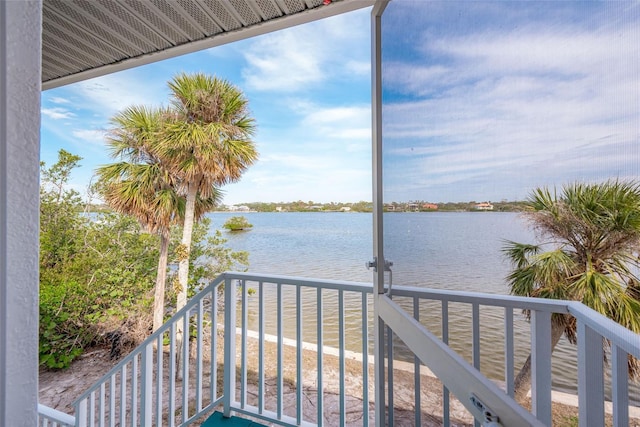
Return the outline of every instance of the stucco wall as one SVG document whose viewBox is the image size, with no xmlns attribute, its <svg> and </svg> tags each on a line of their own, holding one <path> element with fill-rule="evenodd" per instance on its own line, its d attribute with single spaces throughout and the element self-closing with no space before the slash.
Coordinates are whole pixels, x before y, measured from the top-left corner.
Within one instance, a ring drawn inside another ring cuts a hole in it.
<svg viewBox="0 0 640 427">
<path fill-rule="evenodd" d="M 39 160 L 41 1 L 10 1 L 0 0 L 0 114 L 0 426 L 33 426 L 37 424 L 38 332 L 38 300 Z"/>
</svg>

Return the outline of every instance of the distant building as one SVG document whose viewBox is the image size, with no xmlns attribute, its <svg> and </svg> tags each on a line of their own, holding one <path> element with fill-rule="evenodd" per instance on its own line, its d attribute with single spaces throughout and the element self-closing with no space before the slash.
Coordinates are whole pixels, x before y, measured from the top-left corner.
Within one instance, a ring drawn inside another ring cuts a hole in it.
<svg viewBox="0 0 640 427">
<path fill-rule="evenodd" d="M 438 205 L 436 204 L 430 203 L 426 203 L 422 205 L 422 209 L 425 210 L 438 210 Z"/>
<path fill-rule="evenodd" d="M 483 202 L 475 205 L 474 209 L 476 210 L 489 211 L 494 209 L 494 207 L 491 203 L 487 202 Z"/>
<path fill-rule="evenodd" d="M 351 209 L 350 207 L 342 207 L 341 206 L 340 211 L 344 212 L 348 212 L 352 210 Z"/>
<path fill-rule="evenodd" d="M 229 206 L 229 211 L 240 212 L 246 212 L 250 211 L 250 209 L 249 207 L 244 205 L 239 206 L 233 205 L 235 206 Z"/>
</svg>

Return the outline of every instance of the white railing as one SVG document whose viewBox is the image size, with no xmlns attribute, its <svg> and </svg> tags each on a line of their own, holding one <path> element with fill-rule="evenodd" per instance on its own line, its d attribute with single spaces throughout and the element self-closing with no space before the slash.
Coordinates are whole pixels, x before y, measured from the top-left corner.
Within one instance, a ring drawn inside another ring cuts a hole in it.
<svg viewBox="0 0 640 427">
<path fill-rule="evenodd" d="M 337 397 L 336 416 L 342 426 L 347 421 L 347 400 L 358 394 L 349 386 L 346 365 L 358 364 L 362 379 L 358 397 L 363 411 L 362 426 L 369 426 L 369 386 L 368 329 L 372 287 L 366 284 L 239 273 L 224 273 L 204 289 L 170 320 L 119 363 L 75 402 L 78 426 L 133 425 L 188 425 L 217 406 L 222 406 L 226 414 L 233 412 L 242 413 L 285 426 L 323 425 L 326 399 Z M 345 335 L 347 328 L 351 337 L 355 328 L 360 337 L 357 352 L 364 355 L 355 362 L 347 358 Z M 176 332 L 178 323 L 190 332 L 191 340 L 186 340 L 181 351 L 176 348 Z M 335 366 L 338 372 L 338 379 L 329 384 L 323 372 L 328 365 Z M 326 319 L 322 313 L 327 305 L 333 305 L 339 319 Z M 326 345 L 338 347 L 335 354 L 323 351 Z M 358 313 L 357 318 L 344 316 L 347 304 L 351 313 Z M 248 324 L 251 318 L 258 334 L 249 332 Z M 292 394 L 296 403 L 285 406 L 285 399 Z M 178 354 L 187 362 L 178 370 Z M 313 400 L 315 409 L 304 405 L 305 400 Z M 224 320 L 220 325 L 218 311 L 224 312 Z M 224 346 L 220 345 L 219 333 L 224 333 Z M 224 285 L 224 307 L 220 302 Z"/>
<path fill-rule="evenodd" d="M 603 379 L 605 375 L 603 363 L 604 349 L 602 344 L 607 344 L 610 348 L 611 372 L 611 399 L 613 406 L 613 426 L 629 426 L 629 406 L 628 355 L 640 358 L 640 335 L 635 334 L 616 323 L 581 304 L 572 302 L 568 304 L 569 313 L 576 318 L 578 330 L 578 382 L 579 414 L 580 426 L 596 425 L 602 422 L 604 415 L 603 403 L 605 396 Z"/>
<path fill-rule="evenodd" d="M 71 427 L 75 426 L 75 417 L 38 403 L 38 427 Z"/>
<path fill-rule="evenodd" d="M 74 404 L 78 426 L 137 426 L 186 425 L 195 420 L 203 413 L 222 403 L 223 396 L 218 385 L 219 373 L 218 334 L 215 326 L 204 328 L 217 323 L 221 284 L 232 288 L 225 275 L 221 275 L 194 297 L 166 323 L 149 337 L 136 349 L 116 365 L 97 383 L 78 398 Z M 178 325 L 188 332 L 182 348 L 177 345 Z M 177 362 L 179 358 L 188 361 L 180 366 Z"/>
<path fill-rule="evenodd" d="M 576 366 L 580 426 L 604 425 L 605 401 L 605 380 L 610 377 L 613 420 L 613 426 L 629 426 L 629 385 L 627 367 L 627 355 L 640 356 L 640 337 L 583 305 L 575 302 L 394 286 L 392 298 L 383 294 L 378 299 L 380 319 L 386 323 L 385 354 L 393 363 L 395 349 L 408 348 L 414 359 L 415 390 L 420 390 L 420 365 L 424 363 L 443 383 L 441 412 L 444 425 L 449 425 L 450 399 L 449 392 L 453 393 L 475 418 L 477 425 L 487 420 L 487 415 L 480 409 L 486 407 L 507 425 L 552 425 L 552 378 L 551 317 L 553 313 L 570 314 L 576 318 L 578 326 L 578 341 Z M 524 353 L 531 353 L 531 410 L 537 421 L 522 413 L 522 408 L 514 406 L 515 369 L 521 367 L 516 362 L 516 347 L 524 344 Z M 491 381 L 481 374 L 483 365 L 481 354 L 502 352 L 503 377 L 499 378 L 502 388 L 498 388 L 495 374 Z M 462 336 L 460 322 L 469 328 L 466 339 L 459 340 L 456 344 L 461 353 L 466 353 L 466 358 L 462 357 L 445 344 L 458 337 L 451 333 L 452 325 L 456 325 L 457 334 Z M 416 425 L 420 425 L 422 393 L 416 391 L 414 399 Z M 385 389 L 388 407 L 394 408 L 394 389 L 392 379 Z M 523 332 L 524 316 L 519 315 L 524 309 L 530 312 L 530 332 L 528 337 Z M 604 352 L 607 345 L 611 347 L 611 372 L 605 373 Z M 492 322 L 488 337 L 481 335 L 480 330 L 483 323 Z M 387 413 L 389 424 L 393 424 L 394 410 Z M 488 318 L 481 310 L 494 311 Z M 429 313 L 429 320 L 424 317 L 425 311 Z"/>
<path fill-rule="evenodd" d="M 574 315 L 578 326 L 577 367 L 580 426 L 604 424 L 605 377 L 610 377 L 614 426 L 629 425 L 629 386 L 626 369 L 626 355 L 640 356 L 640 337 L 578 303 L 395 286 L 392 297 L 372 294 L 371 284 L 225 272 L 198 294 L 187 305 L 75 402 L 76 426 L 155 425 L 189 425 L 217 407 L 227 414 L 240 413 L 283 426 L 312 425 L 372 425 L 373 390 L 371 354 L 375 298 L 379 315 L 387 332 L 384 342 L 384 378 L 386 417 L 379 425 L 398 423 L 397 407 L 403 407 L 397 387 L 407 388 L 406 372 L 397 372 L 401 358 L 412 363 L 413 398 L 409 408 L 415 425 L 423 425 L 423 417 L 435 414 L 446 427 L 458 417 L 452 407 L 461 403 L 476 420 L 476 424 L 496 418 L 505 425 L 551 425 L 552 384 L 551 353 L 551 314 L 558 313 Z M 514 371 L 519 367 L 523 352 L 532 355 L 531 414 L 514 402 Z M 438 391 L 423 386 L 424 364 L 441 380 L 441 407 L 426 414 L 427 398 Z M 503 377 L 484 375 L 489 353 L 502 353 Z M 610 345 L 611 373 L 605 373 L 603 362 L 603 341 Z M 178 325 L 191 332 L 180 350 L 176 343 Z M 530 327 L 520 311 L 531 311 Z M 487 336 L 486 322 L 495 323 Z M 451 391 L 460 403 L 448 397 Z M 180 366 L 178 356 L 188 362 Z M 487 321 L 486 310 L 494 314 Z"/>
<path fill-rule="evenodd" d="M 285 426 L 308 425 L 325 425 L 325 417 L 330 417 L 329 425 L 343 425 L 354 422 L 348 416 L 347 399 L 357 399 L 356 405 L 361 408 L 360 419 L 363 426 L 369 426 L 369 329 L 372 286 L 368 284 L 248 274 L 234 274 L 230 276 L 240 282 L 241 296 L 237 314 L 232 299 L 226 301 L 226 323 L 233 325 L 238 321 L 241 327 L 237 341 L 233 339 L 225 341 L 225 396 L 233 396 L 225 401 L 225 412 L 236 411 Z M 331 382 L 325 374 L 330 369 L 338 374 Z M 338 318 L 329 318 L 324 314 L 329 308 Z M 326 404 L 327 399 L 337 400 L 329 409 Z M 360 353 L 361 357 L 347 358 L 354 351 Z M 252 338 L 249 329 L 257 330 L 256 339 Z M 337 347 L 337 352 L 326 351 L 327 347 Z M 290 345 L 285 345 L 287 336 L 293 339 Z M 249 372 L 253 372 L 254 380 L 249 382 Z M 269 383 L 275 389 L 273 393 L 268 391 Z M 347 333 L 351 340 L 349 347 L 346 342 Z M 250 298 L 250 291 L 258 294 Z M 239 375 L 237 379 L 234 374 L 238 369 Z M 233 393 L 237 384 L 238 394 Z"/>
</svg>

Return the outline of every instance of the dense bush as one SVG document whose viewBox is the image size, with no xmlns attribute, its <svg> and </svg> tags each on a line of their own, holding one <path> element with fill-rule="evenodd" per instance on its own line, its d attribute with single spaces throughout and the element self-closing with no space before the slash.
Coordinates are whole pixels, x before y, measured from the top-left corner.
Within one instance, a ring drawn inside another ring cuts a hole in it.
<svg viewBox="0 0 640 427">
<path fill-rule="evenodd" d="M 65 368 L 88 347 L 98 344 L 130 343 L 134 344 L 150 334 L 153 294 L 158 258 L 159 236 L 145 233 L 133 218 L 110 212 L 88 213 L 83 211 L 84 206 L 77 192 L 65 188 L 71 171 L 81 158 L 61 150 L 58 162 L 48 169 L 42 164 L 40 254 L 40 363 L 50 368 Z M 200 284 L 210 280 L 223 270 L 243 268 L 247 263 L 247 253 L 234 252 L 225 246 L 219 232 L 209 236 L 209 221 L 205 220 L 195 226 L 190 273 L 190 289 L 193 294 Z M 177 258 L 175 251 L 182 231 L 178 229 L 173 231 L 171 250 L 169 255 L 170 267 Z M 167 310 L 174 306 L 175 293 L 167 292 Z M 175 268 L 170 268 L 169 281 Z"/>
</svg>

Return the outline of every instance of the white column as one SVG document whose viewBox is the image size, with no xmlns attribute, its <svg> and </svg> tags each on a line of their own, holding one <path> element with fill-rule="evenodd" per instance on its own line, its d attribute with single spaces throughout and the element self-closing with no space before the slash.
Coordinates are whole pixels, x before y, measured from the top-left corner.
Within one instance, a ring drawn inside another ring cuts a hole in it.
<svg viewBox="0 0 640 427">
<path fill-rule="evenodd" d="M 380 295 L 384 292 L 384 270 L 383 215 L 382 147 L 382 99 L 381 44 L 382 39 L 381 24 L 382 15 L 389 0 L 377 0 L 371 12 L 371 50 L 372 84 L 372 158 L 373 180 L 372 186 L 373 216 L 373 255 L 377 265 L 374 271 L 373 289 L 374 309 L 374 380 L 375 423 L 376 427 L 383 427 L 385 423 L 385 372 L 384 325 L 379 316 L 378 308 Z"/>
<path fill-rule="evenodd" d="M 0 1 L 0 131 L 0 426 L 34 426 L 37 422 L 38 366 L 38 296 L 39 164 L 41 50 L 41 1 Z"/>
</svg>

